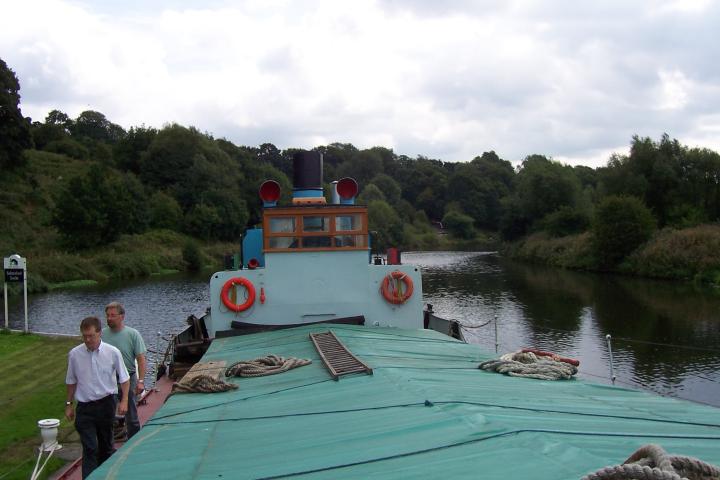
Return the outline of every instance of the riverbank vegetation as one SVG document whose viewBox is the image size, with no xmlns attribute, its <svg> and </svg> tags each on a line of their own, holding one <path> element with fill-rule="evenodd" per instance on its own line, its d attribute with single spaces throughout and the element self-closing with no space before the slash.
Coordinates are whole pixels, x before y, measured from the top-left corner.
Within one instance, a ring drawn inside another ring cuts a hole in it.
<svg viewBox="0 0 720 480">
<path fill-rule="evenodd" d="M 604 167 L 568 166 L 540 154 L 530 154 L 516 166 L 490 150 L 464 162 L 447 162 L 422 156 L 412 158 L 381 146 L 361 150 L 349 143 L 333 143 L 313 148 L 323 154 L 326 182 L 348 176 L 356 179 L 362 189 L 357 202 L 368 205 L 375 248 L 381 252 L 392 245 L 408 250 L 464 250 L 501 249 L 512 257 L 571 268 L 715 282 L 719 275 L 715 227 L 720 217 L 720 154 L 704 148 L 688 148 L 666 134 L 659 141 L 633 136 L 628 155 L 613 154 Z M 96 111 L 88 110 L 73 118 L 55 109 L 42 121 L 23 118 L 19 109 L 19 86 L 12 70 L 0 62 L 3 84 L 0 100 L 13 115 L 2 121 L 0 140 L 0 230 L 0 254 L 18 252 L 29 258 L 31 289 L 40 290 L 74 282 L 93 282 L 199 268 L 212 262 L 219 267 L 223 253 L 235 253 L 243 230 L 260 223 L 261 208 L 256 188 L 267 178 L 280 182 L 284 202 L 290 201 L 293 148 L 282 150 L 269 142 L 258 146 L 237 145 L 191 127 L 171 123 L 159 129 L 140 125 L 126 130 Z M 670 250 L 683 244 L 683 254 Z"/>
<path fill-rule="evenodd" d="M 0 330 L 0 408 L 0 470 L 3 480 L 17 480 L 30 478 L 37 455 L 37 448 L 41 442 L 37 423 L 39 419 L 52 418 L 61 419 L 58 438 L 61 444 L 75 432 L 72 424 L 64 418 L 64 403 L 66 395 L 65 379 L 66 359 L 69 350 L 80 343 L 80 338 L 55 338 L 36 335 L 27 335 Z M 63 465 L 63 460 L 53 456 L 45 468 L 43 478 Z"/>
</svg>

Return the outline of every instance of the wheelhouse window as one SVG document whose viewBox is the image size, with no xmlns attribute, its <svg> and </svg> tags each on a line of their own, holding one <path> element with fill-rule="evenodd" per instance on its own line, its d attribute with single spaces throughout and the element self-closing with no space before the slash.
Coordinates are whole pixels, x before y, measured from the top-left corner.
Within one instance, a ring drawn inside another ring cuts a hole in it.
<svg viewBox="0 0 720 480">
<path fill-rule="evenodd" d="M 330 217 L 324 216 L 302 216 L 303 232 L 330 232 Z"/>
<path fill-rule="evenodd" d="M 269 248 L 274 249 L 294 249 L 298 248 L 300 243 L 298 237 L 281 237 L 269 237 Z"/>
<path fill-rule="evenodd" d="M 295 232 L 295 217 L 271 217 L 269 220 L 269 231 L 273 233 L 290 233 Z"/>
<path fill-rule="evenodd" d="M 367 208 L 363 206 L 327 206 L 323 207 L 292 207 L 265 209 L 264 214 L 264 251 L 287 251 L 366 250 L 368 246 L 367 215 Z"/>
<path fill-rule="evenodd" d="M 358 214 L 353 215 L 337 215 L 335 218 L 335 231 L 355 231 L 362 230 L 363 227 L 362 222 L 362 216 Z"/>
</svg>

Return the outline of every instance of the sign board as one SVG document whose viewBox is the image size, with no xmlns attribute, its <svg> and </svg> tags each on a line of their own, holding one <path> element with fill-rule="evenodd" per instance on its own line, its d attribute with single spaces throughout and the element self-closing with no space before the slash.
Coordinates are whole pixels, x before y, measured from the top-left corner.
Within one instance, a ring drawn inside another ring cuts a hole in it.
<svg viewBox="0 0 720 480">
<path fill-rule="evenodd" d="M 25 270 L 16 268 L 14 269 L 5 269 L 4 272 L 5 278 L 5 282 L 9 283 L 18 282 L 23 282 L 24 280 Z"/>
<path fill-rule="evenodd" d="M 23 282 L 25 279 L 26 263 L 26 259 L 17 254 L 4 258 L 4 272 L 5 282 L 11 283 L 14 282 Z"/>
</svg>

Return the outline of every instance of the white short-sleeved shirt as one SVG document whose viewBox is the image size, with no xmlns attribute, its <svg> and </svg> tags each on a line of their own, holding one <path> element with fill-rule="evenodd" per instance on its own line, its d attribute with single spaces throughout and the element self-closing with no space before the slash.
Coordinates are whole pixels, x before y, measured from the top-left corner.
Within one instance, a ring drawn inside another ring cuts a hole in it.
<svg viewBox="0 0 720 480">
<path fill-rule="evenodd" d="M 68 368 L 66 376 L 66 384 L 76 384 L 75 399 L 80 402 L 87 402 L 99 400 L 109 395 L 118 393 L 117 387 L 118 383 L 123 383 L 129 380 L 129 376 L 123 361 L 122 355 L 118 349 L 106 343 L 101 341 L 97 350 L 91 351 L 83 344 L 72 349 L 68 356 Z"/>
</svg>

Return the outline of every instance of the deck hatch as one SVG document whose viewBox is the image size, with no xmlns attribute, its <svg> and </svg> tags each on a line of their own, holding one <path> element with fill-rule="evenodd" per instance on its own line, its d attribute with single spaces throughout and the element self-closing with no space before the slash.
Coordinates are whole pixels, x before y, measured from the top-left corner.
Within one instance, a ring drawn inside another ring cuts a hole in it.
<svg viewBox="0 0 720 480">
<path fill-rule="evenodd" d="M 309 335 L 324 364 L 335 381 L 339 380 L 339 376 L 355 373 L 364 373 L 372 375 L 374 370 L 354 356 L 334 334 L 332 331 L 318 333 L 310 333 Z"/>
</svg>

